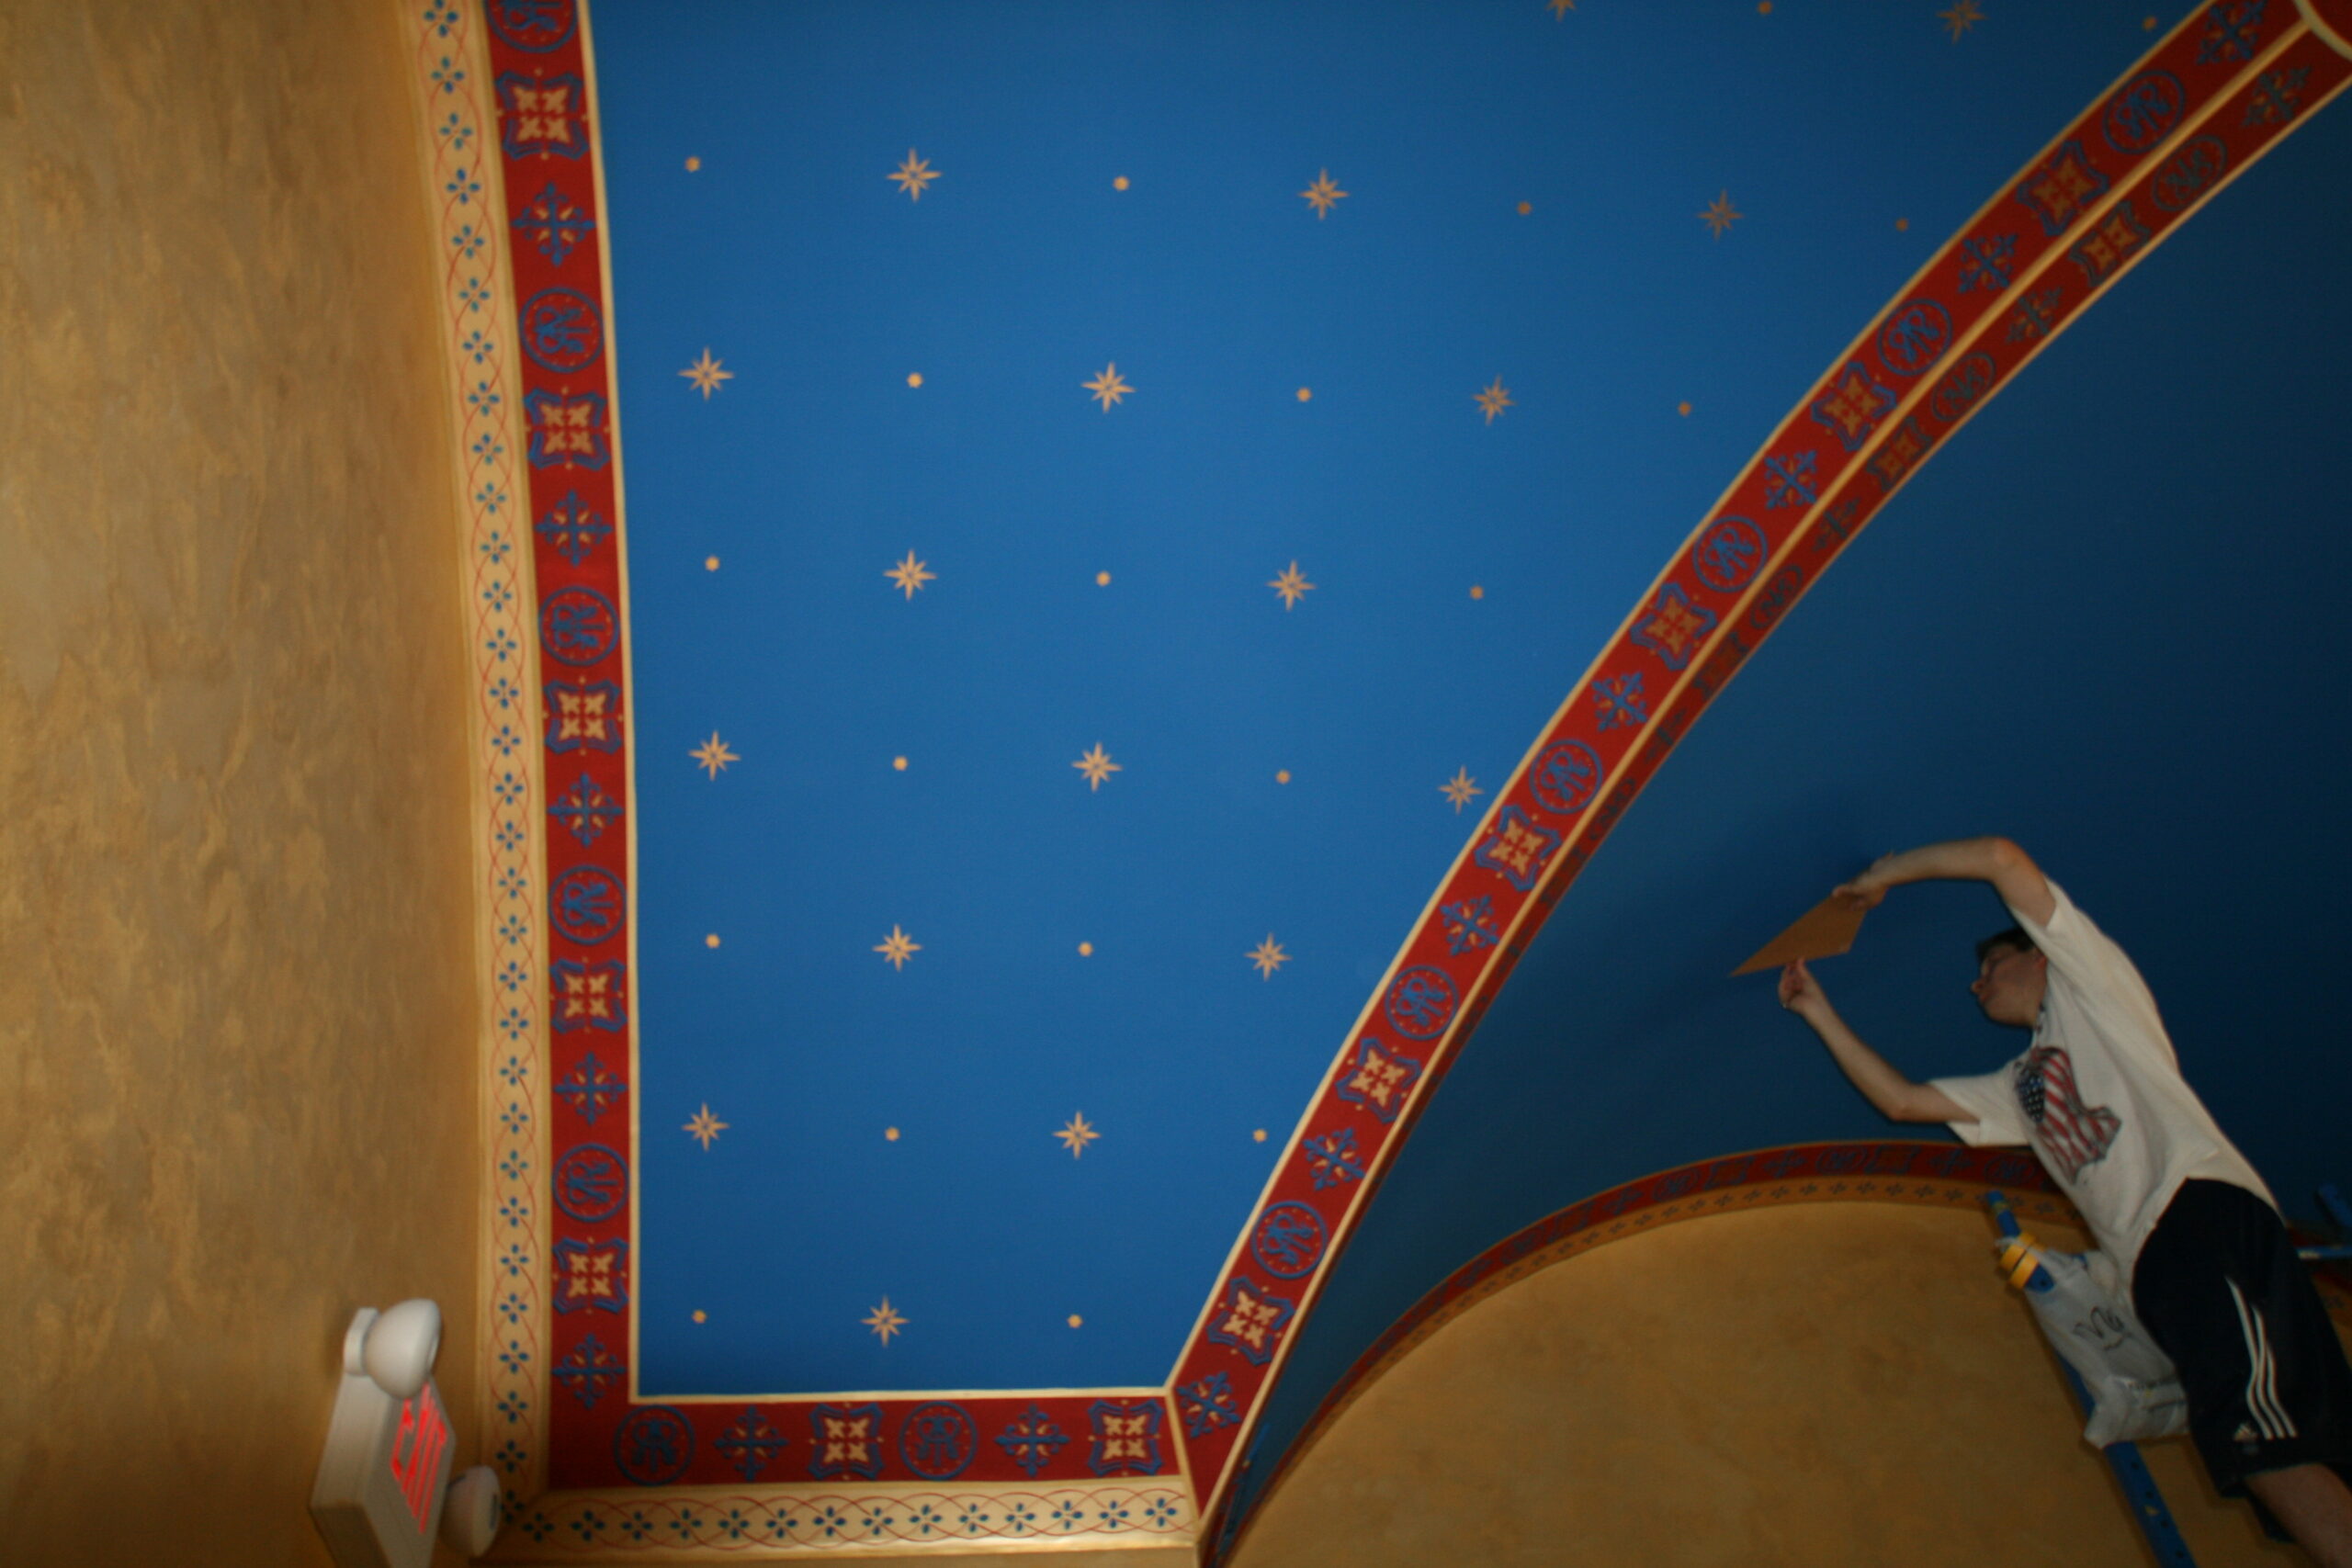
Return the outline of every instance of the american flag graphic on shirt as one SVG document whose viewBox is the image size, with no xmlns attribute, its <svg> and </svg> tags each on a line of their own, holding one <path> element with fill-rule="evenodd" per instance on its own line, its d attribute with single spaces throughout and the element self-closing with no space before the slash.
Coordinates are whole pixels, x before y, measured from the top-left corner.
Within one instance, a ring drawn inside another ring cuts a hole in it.
<svg viewBox="0 0 2352 1568">
<path fill-rule="evenodd" d="M 2077 1086 L 2070 1056 L 2062 1046 L 2036 1046 L 2016 1065 L 2015 1087 L 2018 1101 L 2032 1124 L 2036 1141 L 2062 1178 L 2072 1183 L 2083 1168 L 2105 1156 L 2120 1129 L 2120 1119 L 2106 1107 L 2086 1107 Z"/>
</svg>

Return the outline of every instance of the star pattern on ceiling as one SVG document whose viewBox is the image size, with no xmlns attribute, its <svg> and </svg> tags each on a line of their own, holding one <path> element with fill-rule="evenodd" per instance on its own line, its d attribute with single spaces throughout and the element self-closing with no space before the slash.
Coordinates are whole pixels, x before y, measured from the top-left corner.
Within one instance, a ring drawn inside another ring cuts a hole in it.
<svg viewBox="0 0 2352 1568">
<path fill-rule="evenodd" d="M 1554 14 L 1556 20 L 1564 20 L 1566 13 L 1576 8 L 1575 0 L 1548 0 L 1548 7 Z"/>
<path fill-rule="evenodd" d="M 1275 971 L 1283 964 L 1289 961 L 1290 957 L 1269 932 L 1263 942 L 1245 955 L 1259 970 L 1263 979 L 1271 979 Z"/>
<path fill-rule="evenodd" d="M 1297 562 L 1294 560 L 1285 570 L 1275 579 L 1269 581 L 1267 585 L 1275 590 L 1283 602 L 1284 610 L 1288 612 L 1304 594 L 1314 590 L 1317 586 L 1304 578 Z"/>
<path fill-rule="evenodd" d="M 1718 239 L 1737 220 L 1746 216 L 1735 209 L 1729 200 L 1726 189 L 1699 215 L 1701 220 L 1707 224 L 1713 238 Z"/>
<path fill-rule="evenodd" d="M 904 1332 L 904 1326 L 910 1320 L 896 1311 L 886 1295 L 876 1308 L 861 1322 L 878 1337 L 886 1348 L 893 1336 Z"/>
<path fill-rule="evenodd" d="M 1938 14 L 1939 18 L 1943 22 L 1952 40 L 1956 42 L 1983 18 L 1983 13 L 1976 0 L 1957 0 L 1951 7 Z"/>
<path fill-rule="evenodd" d="M 922 945 L 914 942 L 894 922 L 893 931 L 884 942 L 876 945 L 873 950 L 882 954 L 894 969 L 902 971 L 904 964 L 912 954 L 922 950 Z"/>
<path fill-rule="evenodd" d="M 1464 768 L 1459 768 L 1455 776 L 1440 786 L 1441 792 L 1446 795 L 1458 815 L 1471 799 L 1484 793 Z"/>
<path fill-rule="evenodd" d="M 1337 187 L 1326 169 L 1319 171 L 1317 181 L 1298 194 L 1313 207 L 1318 220 L 1324 220 L 1336 202 L 1348 197 L 1349 193 Z"/>
<path fill-rule="evenodd" d="M 1091 791 L 1098 789 L 1109 773 L 1123 770 L 1123 765 L 1113 762 L 1098 740 L 1091 750 L 1070 765 L 1082 772 Z"/>
<path fill-rule="evenodd" d="M 683 1125 L 683 1130 L 699 1142 L 706 1152 L 723 1130 L 727 1129 L 729 1124 L 717 1119 L 705 1101 L 694 1118 Z"/>
<path fill-rule="evenodd" d="M 919 199 L 931 181 L 939 177 L 939 172 L 930 167 L 926 160 L 919 158 L 915 150 L 910 148 L 903 164 L 887 177 L 900 184 L 902 189 L 910 196 L 910 201 Z"/>
<path fill-rule="evenodd" d="M 937 574 L 926 570 L 926 563 L 917 558 L 910 548 L 904 560 L 887 570 L 884 574 L 904 592 L 907 599 L 910 601 L 918 590 L 937 578 Z"/>
<path fill-rule="evenodd" d="M 1476 400 L 1484 412 L 1487 423 L 1491 424 L 1498 414 L 1507 408 L 1516 406 L 1498 375 L 1490 386 L 1476 395 Z"/>
<path fill-rule="evenodd" d="M 1082 1113 L 1074 1113 L 1071 1121 L 1052 1135 L 1062 1142 L 1075 1158 L 1081 1156 L 1087 1145 L 1100 1137 L 1100 1133 L 1087 1122 Z"/>
<path fill-rule="evenodd" d="M 703 767 L 713 780 L 730 763 L 741 760 L 740 756 L 732 751 L 715 730 L 709 739 L 690 753 L 699 766 Z"/>
<path fill-rule="evenodd" d="M 1092 379 L 1082 384 L 1093 397 L 1100 400 L 1105 412 L 1135 389 L 1124 380 L 1116 369 L 1115 362 L 1106 364 L 1106 368 Z"/>
<path fill-rule="evenodd" d="M 713 358 L 707 345 L 696 363 L 678 372 L 679 376 L 691 380 L 707 400 L 725 380 L 734 378 L 734 373 L 722 370 L 723 361 Z"/>
</svg>

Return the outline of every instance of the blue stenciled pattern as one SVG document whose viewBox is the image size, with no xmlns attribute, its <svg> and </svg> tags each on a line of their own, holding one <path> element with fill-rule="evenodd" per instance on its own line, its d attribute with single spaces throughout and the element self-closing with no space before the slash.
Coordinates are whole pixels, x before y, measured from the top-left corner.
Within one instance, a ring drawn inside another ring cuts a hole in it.
<svg viewBox="0 0 2352 1568">
<path fill-rule="evenodd" d="M 1341 1182 L 1362 1180 L 1365 1170 L 1352 1129 L 1343 1128 L 1305 1141 L 1301 1153 L 1307 1165 L 1314 1188 L 1320 1190 Z"/>
<path fill-rule="evenodd" d="M 1057 1450 L 1071 1439 L 1040 1406 L 1033 1405 L 1011 1422 L 993 1440 L 1032 1478 L 1050 1463 Z"/>
</svg>

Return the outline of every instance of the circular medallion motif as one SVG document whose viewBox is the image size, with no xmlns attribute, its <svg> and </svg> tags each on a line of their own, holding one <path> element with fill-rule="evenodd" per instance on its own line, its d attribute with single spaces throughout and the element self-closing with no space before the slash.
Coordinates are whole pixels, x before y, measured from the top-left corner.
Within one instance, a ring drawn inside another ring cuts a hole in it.
<svg viewBox="0 0 2352 1568">
<path fill-rule="evenodd" d="M 2136 77 L 2118 94 L 2106 108 L 2101 120 L 2102 134 L 2114 151 L 2132 156 L 2152 147 L 2172 130 L 2179 118 L 2186 96 L 2178 80 L 2167 72 L 2152 71 Z"/>
<path fill-rule="evenodd" d="M 525 52 L 544 53 L 554 51 L 571 39 L 576 24 L 575 0 L 487 0 L 488 19 L 494 33 L 509 46 Z"/>
<path fill-rule="evenodd" d="M 1390 987 L 1384 1009 L 1396 1031 L 1416 1040 L 1427 1040 L 1441 1033 L 1452 1018 L 1459 998 L 1453 982 L 1444 971 L 1430 965 L 1418 965 L 1403 970 Z"/>
<path fill-rule="evenodd" d="M 628 1173 L 626 1162 L 617 1152 L 602 1145 L 582 1144 L 564 1153 L 552 1174 L 552 1193 L 557 1205 L 567 1216 L 583 1224 L 597 1224 L 616 1215 L 627 1202 Z"/>
<path fill-rule="evenodd" d="M 603 332 L 597 308 L 585 297 L 567 288 L 548 288 L 532 297 L 525 305 L 519 324 L 521 346 L 533 362 L 551 371 L 565 375 L 582 369 L 601 357 Z"/>
<path fill-rule="evenodd" d="M 540 618 L 543 648 L 549 657 L 571 666 L 586 666 L 597 662 L 612 650 L 617 637 L 618 617 L 612 602 L 601 593 L 583 587 L 568 587 L 550 595 L 543 602 Z"/>
<path fill-rule="evenodd" d="M 959 1405 L 946 1402 L 933 1402 L 918 1406 L 902 1420 L 899 1439 L 899 1456 L 909 1471 L 925 1480 L 943 1481 L 956 1477 L 969 1464 L 977 1450 L 977 1434 L 970 1416 Z"/>
<path fill-rule="evenodd" d="M 560 933 L 574 942 L 588 945 L 603 942 L 620 929 L 625 908 L 624 889 L 616 875 L 602 867 L 591 864 L 574 867 L 560 877 L 550 893 L 550 918 Z"/>
<path fill-rule="evenodd" d="M 1765 542 L 1759 530 L 1747 518 L 1727 514 L 1704 535 L 1693 550 L 1693 570 L 1705 586 L 1720 592 L 1735 592 L 1753 576 L 1765 556 Z"/>
<path fill-rule="evenodd" d="M 1310 1273 L 1323 1256 L 1329 1236 L 1319 1213 L 1304 1202 L 1285 1201 L 1269 1208 L 1253 1229 L 1250 1243 L 1253 1258 L 1271 1274 L 1288 1280 Z"/>
<path fill-rule="evenodd" d="M 1968 354 L 1954 367 L 1934 392 L 1931 401 L 1936 416 L 1947 424 L 1955 423 L 1990 389 L 1996 372 L 1996 365 L 1989 355 L 1980 352 Z"/>
<path fill-rule="evenodd" d="M 1554 813 L 1567 814 L 1578 811 L 1590 801 L 1604 778 L 1604 767 L 1595 752 L 1581 741 L 1566 739 L 1541 752 L 1530 775 L 1530 786 L 1540 803 Z"/>
<path fill-rule="evenodd" d="M 1888 370 L 1901 377 L 1916 377 L 1933 365 L 1951 344 L 1951 327 L 1948 312 L 1935 300 L 1922 297 L 1912 299 L 1898 307 L 1881 329 L 1878 341 L 1878 355 Z"/>
<path fill-rule="evenodd" d="M 683 1413 L 672 1406 L 649 1405 L 634 1408 L 615 1433 L 613 1450 L 616 1464 L 630 1483 L 643 1487 L 673 1483 L 684 1473 L 693 1457 L 695 1442 L 692 1427 Z"/>
</svg>

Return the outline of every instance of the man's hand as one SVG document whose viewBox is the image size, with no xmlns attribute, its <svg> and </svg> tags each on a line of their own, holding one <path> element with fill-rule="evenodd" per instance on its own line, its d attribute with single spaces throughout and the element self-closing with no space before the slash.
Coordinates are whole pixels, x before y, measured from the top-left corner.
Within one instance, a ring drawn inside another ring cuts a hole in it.
<svg viewBox="0 0 2352 1568">
<path fill-rule="evenodd" d="M 1842 899 L 1850 907 L 1867 911 L 1878 906 L 1883 899 L 1894 879 L 1890 874 L 1899 856 L 1890 853 L 1879 857 L 1862 874 L 1834 888 L 1831 896 Z"/>
<path fill-rule="evenodd" d="M 1826 1010 L 1828 1005 L 1826 995 L 1803 961 L 1797 960 L 1786 964 L 1781 972 L 1779 983 L 1779 998 L 1781 1006 L 1810 1020 L 1817 1010 Z"/>
</svg>

